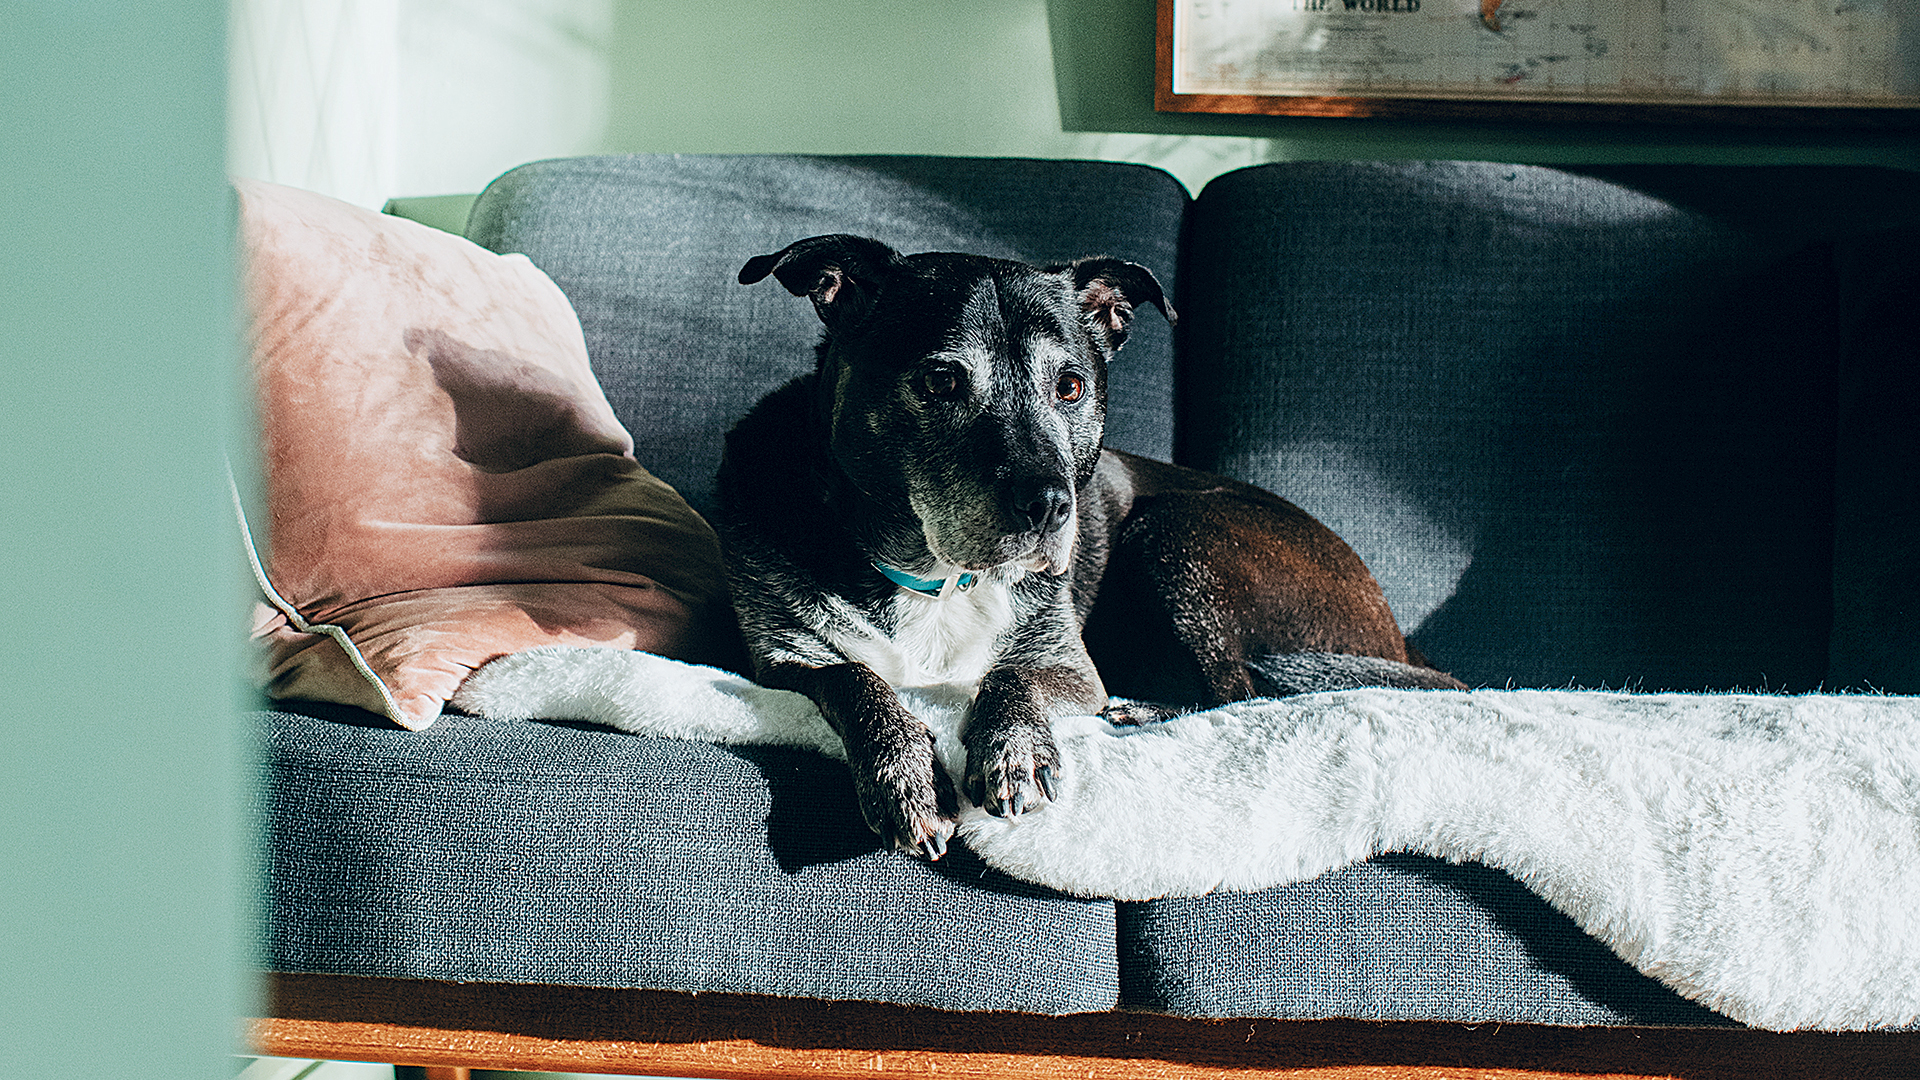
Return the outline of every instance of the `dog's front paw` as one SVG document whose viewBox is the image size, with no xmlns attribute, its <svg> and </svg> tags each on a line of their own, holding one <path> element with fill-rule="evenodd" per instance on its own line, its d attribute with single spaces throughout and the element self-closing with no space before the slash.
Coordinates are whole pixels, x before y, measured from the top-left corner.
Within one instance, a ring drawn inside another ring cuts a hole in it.
<svg viewBox="0 0 1920 1080">
<path fill-rule="evenodd" d="M 992 815 L 1012 818 L 1057 799 L 1061 770 L 1058 753 L 1048 727 L 1042 724 L 1020 724 L 989 729 L 983 732 L 969 731 L 966 740 L 967 753 L 966 787 L 969 798 Z"/>
<path fill-rule="evenodd" d="M 934 861 L 943 856 L 956 827 L 958 803 L 953 784 L 934 754 L 931 734 L 876 755 L 870 762 L 852 764 L 857 801 L 865 821 L 889 846 Z"/>
</svg>

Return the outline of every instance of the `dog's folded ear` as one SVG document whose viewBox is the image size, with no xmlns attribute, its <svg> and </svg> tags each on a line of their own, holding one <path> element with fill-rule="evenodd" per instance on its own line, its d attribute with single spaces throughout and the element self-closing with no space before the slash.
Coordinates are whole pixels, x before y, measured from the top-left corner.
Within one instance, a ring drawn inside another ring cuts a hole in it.
<svg viewBox="0 0 1920 1080">
<path fill-rule="evenodd" d="M 1117 350 L 1126 340 L 1136 304 L 1147 303 L 1159 309 L 1170 325 L 1177 322 L 1177 316 L 1152 272 L 1138 264 L 1108 257 L 1094 257 L 1077 261 L 1068 267 L 1083 310 L 1091 317 L 1092 325 L 1103 334 L 1110 349 Z"/>
<path fill-rule="evenodd" d="M 781 251 L 749 259 L 737 277 L 741 284 L 755 284 L 771 274 L 793 295 L 809 297 L 822 321 L 831 329 L 849 325 L 864 314 L 880 284 L 904 262 L 898 252 L 880 241 L 847 234 L 829 234 L 796 241 Z"/>
</svg>

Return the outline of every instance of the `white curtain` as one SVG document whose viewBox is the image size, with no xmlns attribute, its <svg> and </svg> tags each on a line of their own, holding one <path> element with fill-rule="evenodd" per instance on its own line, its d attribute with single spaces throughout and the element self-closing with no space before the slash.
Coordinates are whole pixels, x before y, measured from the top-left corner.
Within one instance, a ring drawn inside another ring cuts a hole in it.
<svg viewBox="0 0 1920 1080">
<path fill-rule="evenodd" d="M 499 172 L 530 159 L 602 151 L 607 131 L 608 57 L 615 0 L 233 0 L 231 14 L 230 171 L 316 191 L 374 209 L 393 196 L 475 193 Z"/>
<path fill-rule="evenodd" d="M 314 190 L 375 209 L 398 191 L 399 43 L 400 0 L 235 0 L 232 11 L 229 99 L 230 167 L 234 173 Z"/>
</svg>

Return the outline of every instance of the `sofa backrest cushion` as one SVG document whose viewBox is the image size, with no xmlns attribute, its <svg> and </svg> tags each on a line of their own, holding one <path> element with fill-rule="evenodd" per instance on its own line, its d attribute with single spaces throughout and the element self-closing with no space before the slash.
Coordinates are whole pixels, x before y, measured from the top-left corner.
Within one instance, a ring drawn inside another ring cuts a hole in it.
<svg viewBox="0 0 1920 1080">
<path fill-rule="evenodd" d="M 1833 632 L 1829 686 L 1920 695 L 1920 227 L 1885 230 L 1838 246 L 1837 255 L 1842 291 L 1840 395 Z"/>
<path fill-rule="evenodd" d="M 1185 267 L 1179 457 L 1188 464 L 1235 474 L 1292 498 L 1347 538 L 1380 577 L 1404 629 L 1437 664 L 1476 684 L 1812 689 L 1826 676 L 1832 600 L 1840 299 L 1833 244 L 1914 215 L 1920 178 L 1884 170 L 1655 167 L 1573 170 L 1475 163 L 1281 163 L 1217 178 L 1193 206 Z"/>
<path fill-rule="evenodd" d="M 1106 163 L 956 158 L 632 155 L 536 162 L 508 172 L 483 192 L 469 220 L 468 237 L 498 252 L 523 252 L 565 291 L 580 316 L 593 366 L 616 412 L 635 438 L 637 456 L 704 513 L 711 509 L 712 479 L 725 432 L 759 397 L 813 367 L 820 326 L 810 306 L 770 281 L 744 288 L 736 278 L 745 261 L 811 235 L 842 232 L 871 236 L 908 253 L 931 250 L 963 251 L 1049 264 L 1102 253 L 1148 265 L 1177 304 L 1176 255 L 1187 192 L 1167 174 L 1146 167 Z M 1171 333 L 1157 317 L 1141 317 L 1112 372 L 1108 444 L 1165 458 L 1172 448 Z"/>
</svg>

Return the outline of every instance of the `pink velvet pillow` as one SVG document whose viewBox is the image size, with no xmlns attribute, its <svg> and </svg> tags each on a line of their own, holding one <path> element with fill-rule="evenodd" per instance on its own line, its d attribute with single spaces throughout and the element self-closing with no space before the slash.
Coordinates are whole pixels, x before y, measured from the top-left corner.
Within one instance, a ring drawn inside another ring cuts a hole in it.
<svg viewBox="0 0 1920 1080">
<path fill-rule="evenodd" d="M 591 372 L 578 320 L 558 287 L 521 255 L 499 256 L 454 235 L 292 188 L 239 180 L 244 281 L 263 444 L 270 540 L 265 577 L 293 614 L 262 603 L 253 636 L 264 645 L 265 684 L 271 696 L 358 704 L 416 730 L 431 723 L 468 673 L 489 659 L 537 645 L 570 644 L 637 649 L 700 662 L 724 661 L 732 635 L 717 542 L 710 528 L 670 487 L 645 472 Z"/>
</svg>

